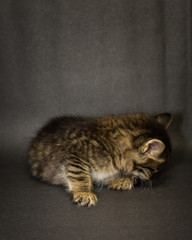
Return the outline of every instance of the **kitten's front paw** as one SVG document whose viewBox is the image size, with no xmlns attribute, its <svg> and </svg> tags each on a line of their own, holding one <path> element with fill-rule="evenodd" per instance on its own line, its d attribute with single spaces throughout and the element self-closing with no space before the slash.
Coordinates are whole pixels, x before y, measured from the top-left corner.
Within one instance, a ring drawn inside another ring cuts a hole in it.
<svg viewBox="0 0 192 240">
<path fill-rule="evenodd" d="M 74 192 L 73 195 L 73 202 L 79 206 L 86 206 L 90 207 L 95 205 L 98 200 L 96 195 L 94 193 L 90 192 Z"/>
<path fill-rule="evenodd" d="M 118 179 L 114 179 L 108 186 L 108 188 L 116 190 L 130 190 L 132 189 L 134 185 L 132 180 L 128 178 L 116 178 Z"/>
</svg>

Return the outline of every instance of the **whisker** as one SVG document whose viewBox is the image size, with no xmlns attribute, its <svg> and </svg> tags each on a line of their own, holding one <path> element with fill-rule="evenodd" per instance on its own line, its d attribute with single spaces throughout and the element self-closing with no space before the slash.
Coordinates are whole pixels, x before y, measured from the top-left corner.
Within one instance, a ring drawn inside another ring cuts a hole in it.
<svg viewBox="0 0 192 240">
<path fill-rule="evenodd" d="M 141 193 L 145 192 L 146 188 L 145 181 L 141 180 L 141 192 L 139 193 Z"/>
<path fill-rule="evenodd" d="M 151 192 L 155 194 L 157 193 L 153 190 L 153 186 L 152 182 L 153 184 L 152 180 L 150 180 L 150 184 Z"/>
<path fill-rule="evenodd" d="M 146 181 L 147 185 L 147 189 L 149 192 L 153 192 L 152 187 L 152 180 L 150 179 Z"/>
<path fill-rule="evenodd" d="M 148 183 L 148 189 L 150 193 L 152 189 L 151 188 L 151 180 L 149 178 Z"/>
<path fill-rule="evenodd" d="M 148 180 L 147 183 L 147 189 L 150 193 L 151 189 L 151 180 Z"/>
<path fill-rule="evenodd" d="M 151 179 L 146 180 L 142 180 L 140 177 L 140 191 L 141 189 L 140 194 L 143 194 L 141 193 L 148 191 L 146 192 L 150 192 L 154 194 L 158 194 L 153 190 L 153 183 Z"/>
</svg>

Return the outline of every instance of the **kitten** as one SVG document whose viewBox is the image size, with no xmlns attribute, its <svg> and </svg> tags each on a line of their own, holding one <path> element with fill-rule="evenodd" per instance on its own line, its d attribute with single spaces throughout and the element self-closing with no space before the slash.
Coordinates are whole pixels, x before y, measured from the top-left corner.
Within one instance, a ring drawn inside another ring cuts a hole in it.
<svg viewBox="0 0 192 240">
<path fill-rule="evenodd" d="M 166 162 L 170 155 L 171 147 L 170 141 L 166 130 L 171 121 L 171 115 L 167 113 L 155 116 L 151 116 L 144 114 L 124 115 L 84 120 L 80 118 L 61 117 L 53 119 L 44 126 L 33 140 L 29 152 L 29 160 L 31 167 L 33 176 L 50 183 L 64 185 L 72 195 L 73 202 L 81 206 L 90 206 L 95 205 L 97 201 L 97 197 L 92 191 L 93 183 L 101 182 L 109 188 L 117 190 L 131 190 L 139 178 L 143 181 L 149 180 L 154 173 L 158 172 L 161 166 Z"/>
</svg>

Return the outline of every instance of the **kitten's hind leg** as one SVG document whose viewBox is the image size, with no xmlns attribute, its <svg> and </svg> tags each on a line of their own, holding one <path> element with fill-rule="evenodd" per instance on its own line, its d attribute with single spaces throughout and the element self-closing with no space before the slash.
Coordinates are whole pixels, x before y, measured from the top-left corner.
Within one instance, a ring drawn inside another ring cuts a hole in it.
<svg viewBox="0 0 192 240">
<path fill-rule="evenodd" d="M 51 183 L 56 185 L 60 185 L 67 186 L 67 183 L 66 172 L 65 168 L 62 164 L 59 169 L 56 173 L 52 179 L 52 182 Z"/>
<path fill-rule="evenodd" d="M 71 164 L 66 168 L 66 174 L 68 189 L 71 194 L 72 194 L 73 198 L 73 202 L 79 206 L 87 206 L 89 207 L 95 205 L 97 201 L 98 200 L 96 195 L 92 192 L 92 181 L 89 173 L 85 166 L 81 165 L 76 164 L 78 163 L 73 164 L 75 163 Z"/>
</svg>

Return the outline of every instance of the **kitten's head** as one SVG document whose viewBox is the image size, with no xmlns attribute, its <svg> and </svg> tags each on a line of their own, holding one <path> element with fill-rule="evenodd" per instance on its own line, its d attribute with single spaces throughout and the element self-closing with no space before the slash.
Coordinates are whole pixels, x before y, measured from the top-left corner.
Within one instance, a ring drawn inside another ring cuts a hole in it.
<svg viewBox="0 0 192 240">
<path fill-rule="evenodd" d="M 160 114 L 154 117 L 139 115 L 137 121 L 137 135 L 133 139 L 133 148 L 137 151 L 136 157 L 134 160 L 134 164 L 133 175 L 137 177 L 142 180 L 149 180 L 152 175 L 160 170 L 162 166 L 166 163 L 170 156 L 171 150 L 171 144 L 167 133 L 167 129 L 171 122 L 171 115 L 167 113 L 163 114 Z"/>
</svg>

